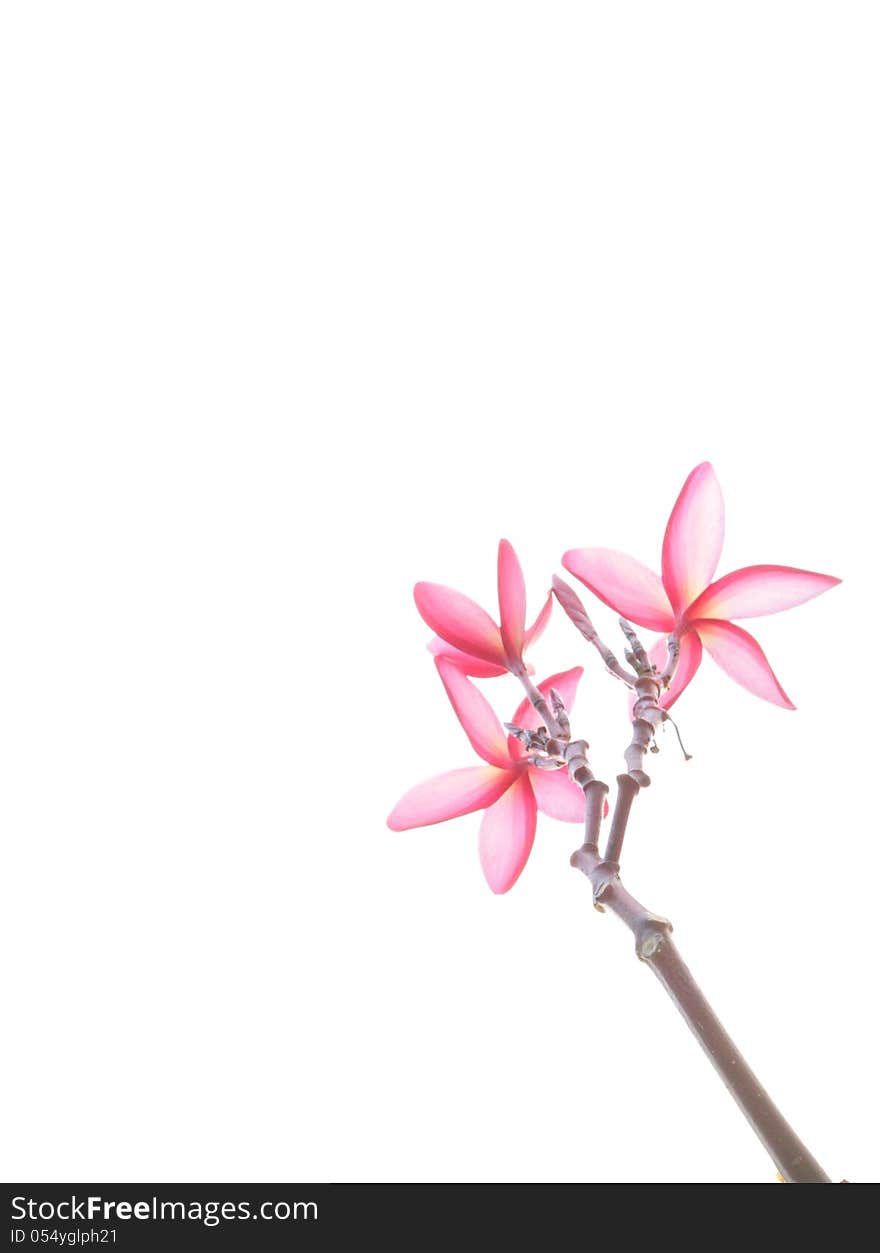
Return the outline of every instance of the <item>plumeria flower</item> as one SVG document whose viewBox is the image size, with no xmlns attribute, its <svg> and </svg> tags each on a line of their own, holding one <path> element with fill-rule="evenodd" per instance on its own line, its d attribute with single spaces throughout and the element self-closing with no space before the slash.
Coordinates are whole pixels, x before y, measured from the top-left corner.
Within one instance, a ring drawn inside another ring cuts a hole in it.
<svg viewBox="0 0 880 1253">
<path fill-rule="evenodd" d="M 526 864 L 534 842 L 537 810 L 566 822 L 584 822 L 585 801 L 582 789 L 570 780 L 566 769 L 546 770 L 532 765 L 524 748 L 514 736 L 507 735 L 484 696 L 453 661 L 439 656 L 435 663 L 462 727 L 485 765 L 463 768 L 433 777 L 405 793 L 386 821 L 395 832 L 430 825 L 484 809 L 479 835 L 479 855 L 484 874 L 494 893 L 505 893 L 513 886 Z M 552 686 L 560 694 L 567 710 L 571 709 L 582 670 L 580 666 L 552 676 L 537 686 L 546 699 Z M 536 711 L 526 698 L 515 712 L 513 724 L 524 729 L 537 729 L 539 722 Z"/>
<path fill-rule="evenodd" d="M 674 678 L 661 703 L 668 709 L 689 683 L 701 662 L 703 646 L 731 677 L 755 695 L 785 708 L 795 708 L 773 672 L 758 642 L 747 632 L 730 621 L 778 612 L 799 605 L 841 582 L 835 577 L 779 565 L 752 565 L 712 581 L 721 552 L 724 530 L 724 507 L 720 487 L 711 464 L 705 461 L 692 471 L 681 490 L 668 521 L 662 547 L 662 577 L 628 555 L 604 548 L 574 548 L 563 555 L 563 565 L 611 608 L 638 625 L 680 637 L 680 654 Z M 666 645 L 662 639 L 650 650 L 651 661 L 661 669 Z"/>
<path fill-rule="evenodd" d="M 529 671 L 523 660 L 523 652 L 544 632 L 552 607 L 552 594 L 548 593 L 547 599 L 533 625 L 525 629 L 526 596 L 522 570 L 514 549 L 507 540 L 501 539 L 498 551 L 498 592 L 500 615 L 500 626 L 475 602 L 461 593 L 439 584 L 420 582 L 413 588 L 416 605 L 422 617 L 440 639 L 428 645 L 435 654 L 453 660 L 462 672 L 481 677 L 489 677 L 510 672 L 520 674 Z"/>
</svg>

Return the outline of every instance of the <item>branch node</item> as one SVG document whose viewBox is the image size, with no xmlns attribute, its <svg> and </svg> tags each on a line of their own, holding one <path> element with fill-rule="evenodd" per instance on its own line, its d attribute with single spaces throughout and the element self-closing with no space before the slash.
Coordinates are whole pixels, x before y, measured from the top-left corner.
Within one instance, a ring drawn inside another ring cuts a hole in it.
<svg viewBox="0 0 880 1253">
<path fill-rule="evenodd" d="M 596 868 L 590 877 L 593 888 L 593 903 L 598 904 L 618 878 L 620 868 L 618 862 L 609 862 L 603 860 Z"/>
<path fill-rule="evenodd" d="M 570 741 L 564 748 L 563 759 L 568 769 L 569 776 L 572 781 L 584 788 L 595 779 L 587 758 L 588 744 L 585 740 Z"/>
<path fill-rule="evenodd" d="M 671 922 L 663 917 L 652 914 L 645 914 L 639 921 L 635 932 L 637 957 L 643 961 L 649 961 L 655 956 L 666 938 L 673 929 Z"/>
</svg>

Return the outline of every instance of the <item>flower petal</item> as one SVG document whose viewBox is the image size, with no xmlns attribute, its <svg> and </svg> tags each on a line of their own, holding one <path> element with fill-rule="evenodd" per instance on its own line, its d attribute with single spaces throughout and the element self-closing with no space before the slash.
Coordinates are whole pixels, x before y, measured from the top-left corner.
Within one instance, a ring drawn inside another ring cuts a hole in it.
<svg viewBox="0 0 880 1253">
<path fill-rule="evenodd" d="M 462 672 L 473 677 L 495 677 L 508 673 L 506 666 L 498 665 L 484 661 L 460 650 L 443 640 L 438 636 L 434 636 L 427 646 L 430 652 L 437 657 L 443 657 L 455 663 Z"/>
<path fill-rule="evenodd" d="M 686 613 L 689 618 L 735 619 L 775 613 L 801 604 L 840 583 L 838 578 L 795 568 L 766 564 L 747 567 L 731 572 L 713 583 L 695 600 Z"/>
<path fill-rule="evenodd" d="M 469 598 L 454 590 L 434 583 L 419 582 L 415 585 L 414 594 L 417 607 L 424 620 L 441 638 L 455 647 L 482 660 L 507 668 L 507 660 L 499 628 L 482 608 Z"/>
<path fill-rule="evenodd" d="M 566 551 L 562 559 L 562 565 L 615 611 L 638 625 L 657 631 L 670 631 L 674 625 L 674 618 L 668 597 L 658 576 L 637 560 L 617 551 L 603 548 L 583 548 Z"/>
<path fill-rule="evenodd" d="M 554 771 L 546 771 L 533 767 L 529 767 L 529 777 L 538 808 L 550 817 L 566 822 L 583 822 L 585 817 L 585 796 L 581 787 L 571 781 L 565 768 Z"/>
<path fill-rule="evenodd" d="M 697 466 L 688 477 L 673 507 L 664 536 L 662 558 L 663 583 L 677 617 L 707 587 L 714 574 L 722 548 L 724 533 L 724 507 L 720 486 L 710 463 L 704 462 Z"/>
<path fill-rule="evenodd" d="M 438 656 L 435 663 L 447 693 L 462 726 L 476 752 L 489 764 L 503 768 L 510 768 L 511 761 L 507 746 L 507 738 L 497 717 L 486 699 L 453 661 Z"/>
<path fill-rule="evenodd" d="M 566 671 L 552 675 L 537 685 L 539 691 L 549 701 L 550 688 L 554 688 L 562 698 L 567 712 L 571 711 L 575 698 L 579 681 L 583 673 L 583 667 L 578 666 Z M 517 708 L 512 721 L 513 725 L 526 729 L 535 729 L 541 724 L 538 713 L 527 696 Z"/>
<path fill-rule="evenodd" d="M 695 630 L 686 630 L 680 639 L 680 651 L 675 673 L 668 689 L 661 693 L 660 704 L 662 708 L 669 709 L 682 693 L 693 677 L 702 660 L 702 644 Z M 667 637 L 663 636 L 649 649 L 649 658 L 658 671 L 662 674 L 667 661 Z M 634 696 L 629 703 L 631 712 L 634 701 Z"/>
<path fill-rule="evenodd" d="M 499 542 L 497 574 L 501 637 L 509 660 L 513 664 L 521 659 L 524 643 L 526 600 L 525 586 L 521 567 L 513 547 L 505 538 Z"/>
<path fill-rule="evenodd" d="M 431 825 L 493 805 L 510 786 L 516 776 L 514 772 L 489 766 L 476 766 L 456 770 L 433 777 L 409 790 L 396 805 L 386 821 L 391 830 L 400 831 L 422 826 Z"/>
<path fill-rule="evenodd" d="M 548 592 L 547 598 L 532 626 L 524 631 L 524 639 L 523 648 L 526 649 L 539 638 L 544 631 L 551 615 L 553 599 L 552 592 Z"/>
<path fill-rule="evenodd" d="M 507 892 L 516 881 L 525 865 L 533 846 L 536 824 L 536 805 L 527 771 L 523 770 L 515 783 L 507 789 L 497 802 L 488 808 L 482 820 L 479 837 L 479 852 L 482 869 L 492 891 L 499 894 Z"/>
<path fill-rule="evenodd" d="M 754 694 L 770 702 L 789 709 L 795 708 L 779 683 L 757 641 L 743 629 L 729 622 L 701 619 L 692 624 L 693 629 L 698 632 L 703 644 L 718 664 L 737 682 Z"/>
</svg>

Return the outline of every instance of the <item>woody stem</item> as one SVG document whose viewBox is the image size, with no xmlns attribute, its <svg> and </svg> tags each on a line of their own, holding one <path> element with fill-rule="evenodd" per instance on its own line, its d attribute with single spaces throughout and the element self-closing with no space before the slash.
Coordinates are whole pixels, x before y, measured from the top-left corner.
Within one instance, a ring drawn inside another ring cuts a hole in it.
<svg viewBox="0 0 880 1253">
<path fill-rule="evenodd" d="M 605 862 L 615 869 L 619 869 L 622 846 L 632 804 L 639 791 L 639 785 L 630 774 L 622 774 L 617 777 L 618 790 L 605 852 Z"/>
<path fill-rule="evenodd" d="M 667 664 L 662 676 L 657 676 L 631 626 L 621 620 L 640 673 L 634 684 L 637 694 L 633 720 L 633 740 L 626 752 L 627 773 L 618 776 L 618 793 L 604 856 L 598 851 L 598 835 L 607 786 L 595 778 L 586 759 L 586 741 L 572 741 L 539 690 L 522 670 L 518 676 L 550 735 L 558 740 L 571 778 L 582 786 L 586 798 L 585 843 L 570 859 L 591 881 L 595 905 L 615 913 L 635 936 L 637 957 L 652 970 L 681 1014 L 786 1182 L 827 1183 L 830 1179 L 779 1111 L 712 1009 L 672 941 L 672 923 L 648 910 L 624 888 L 619 876 L 621 850 L 633 799 L 651 780 L 639 767 L 655 726 L 666 714 L 659 705 L 661 687 L 670 681 L 678 660 L 678 636 L 669 639 Z"/>
<path fill-rule="evenodd" d="M 618 874 L 612 872 L 608 861 L 601 857 L 588 835 L 587 843 L 572 855 L 571 864 L 583 872 L 593 885 L 595 903 L 617 915 L 635 936 L 637 955 L 659 980 L 685 1020 L 787 1183 L 828 1183 L 830 1179 L 781 1114 L 710 1006 L 671 938 L 672 924 L 648 910 L 623 887 Z"/>
</svg>

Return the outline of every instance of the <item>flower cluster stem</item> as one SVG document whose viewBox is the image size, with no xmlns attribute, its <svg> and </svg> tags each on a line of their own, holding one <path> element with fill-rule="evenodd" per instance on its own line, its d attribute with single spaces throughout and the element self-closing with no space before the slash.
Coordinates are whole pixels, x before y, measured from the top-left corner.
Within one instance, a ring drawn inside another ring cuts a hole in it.
<svg viewBox="0 0 880 1253">
<path fill-rule="evenodd" d="M 660 675 L 628 620 L 618 619 L 629 646 L 626 656 L 635 673 L 624 672 L 598 636 L 576 595 L 560 580 L 554 578 L 554 590 L 571 620 L 603 657 L 609 670 L 626 680 L 636 693 L 632 714 L 632 739 L 624 754 L 628 772 L 617 776 L 617 798 L 603 856 L 599 849 L 599 831 L 607 786 L 595 777 L 586 760 L 586 741 L 571 741 L 567 719 L 560 721 L 555 699 L 553 710 L 522 668 L 518 676 L 569 770 L 570 777 L 582 786 L 586 800 L 584 845 L 572 855 L 571 862 L 589 878 L 596 907 L 616 914 L 634 934 L 637 958 L 648 966 L 669 995 L 786 1182 L 830 1183 L 829 1177 L 783 1117 L 714 1012 L 674 944 L 670 921 L 646 909 L 624 887 L 620 878 L 620 859 L 632 804 L 639 791 L 651 781 L 641 766 L 659 725 L 669 716 L 660 704 L 661 695 L 675 675 L 681 646 L 677 632 L 668 636 L 666 665 Z"/>
<path fill-rule="evenodd" d="M 611 822 L 611 826 L 605 850 L 605 861 L 618 869 L 621 855 L 624 837 L 632 804 L 639 791 L 639 785 L 630 774 L 622 774 L 617 776 L 618 791 Z"/>
</svg>

